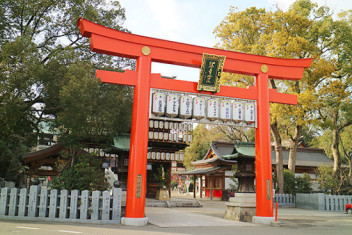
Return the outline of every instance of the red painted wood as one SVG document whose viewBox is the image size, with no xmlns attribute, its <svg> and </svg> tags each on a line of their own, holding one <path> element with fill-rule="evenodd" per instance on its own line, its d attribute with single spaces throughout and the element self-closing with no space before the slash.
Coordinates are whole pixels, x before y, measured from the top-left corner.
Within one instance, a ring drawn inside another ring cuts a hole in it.
<svg viewBox="0 0 352 235">
<path fill-rule="evenodd" d="M 137 77 L 134 89 L 134 93 L 132 115 L 131 137 L 130 146 L 130 152 L 128 170 L 128 175 L 125 216 L 129 218 L 143 218 L 145 214 L 146 177 L 148 140 L 149 122 L 149 104 L 151 64 L 151 58 L 146 56 L 140 56 L 137 61 Z M 142 175 L 142 179 L 140 187 L 141 192 L 140 197 L 137 197 L 137 181 L 138 175 Z"/>
<path fill-rule="evenodd" d="M 151 74 L 151 88 L 170 90 L 193 93 L 206 94 L 211 95 L 215 95 L 210 92 L 200 92 L 196 89 L 197 85 L 197 82 L 192 82 L 162 78 L 160 74 Z M 133 86 L 135 85 L 136 75 L 137 75 L 135 71 L 128 70 L 124 73 L 116 72 L 109 71 L 97 70 L 96 76 L 100 78 L 102 82 L 116 84 L 126 85 Z M 220 86 L 220 92 L 216 93 L 216 96 L 239 98 L 246 99 L 257 100 L 256 88 L 252 86 L 245 88 L 232 87 L 224 86 Z M 289 94 L 278 93 L 276 89 L 269 89 L 269 96 L 270 102 L 277 103 L 296 105 L 297 103 L 297 96 Z"/>
<path fill-rule="evenodd" d="M 203 53 L 206 53 L 226 56 L 224 71 L 234 73 L 253 75 L 259 74 L 261 65 L 266 64 L 269 68 L 268 75 L 272 78 L 295 80 L 301 79 L 304 69 L 310 66 L 312 59 L 287 59 L 268 57 L 237 52 L 197 46 L 193 45 L 169 41 L 127 33 L 108 28 L 81 18 L 78 21 L 78 25 L 83 36 L 90 38 L 91 46 L 92 50 L 96 52 L 130 58 L 138 58 L 141 54 L 141 47 L 148 46 L 151 50 L 152 61 L 200 68 Z"/>
<path fill-rule="evenodd" d="M 259 74 L 256 78 L 256 83 L 258 87 L 257 114 L 257 126 L 255 134 L 255 153 L 256 157 L 255 160 L 256 182 L 256 202 L 257 206 L 256 211 L 256 216 L 267 217 L 273 217 L 273 206 L 272 195 L 268 200 L 268 193 L 272 194 L 272 172 L 271 153 L 270 130 L 270 111 L 269 102 L 269 80 L 268 75 L 264 74 Z M 269 187 L 269 193 L 268 191 L 267 182 L 269 181 L 270 186 Z"/>
<path fill-rule="evenodd" d="M 200 68 L 203 53 L 227 56 L 224 66 L 224 72 L 252 75 L 256 76 L 256 87 L 250 87 L 246 89 L 222 86 L 216 95 L 222 96 L 257 100 L 258 126 L 256 130 L 256 181 L 257 203 L 257 216 L 273 217 L 273 207 L 272 198 L 267 200 L 267 180 L 269 184 L 269 191 L 272 187 L 271 164 L 269 102 L 289 104 L 297 104 L 297 98 L 293 95 L 277 93 L 275 89 L 269 89 L 268 82 L 269 77 L 286 80 L 297 80 L 301 79 L 304 69 L 310 66 L 312 59 L 285 59 L 261 56 L 197 46 L 125 33 L 96 24 L 84 19 L 79 19 L 78 24 L 81 34 L 85 37 L 89 37 L 92 51 L 105 54 L 137 59 L 137 72 L 127 72 L 122 75 L 106 71 L 98 71 L 97 76 L 101 78 L 103 82 L 135 86 L 132 123 L 131 142 L 131 148 L 129 161 L 128 188 L 126 207 L 126 217 L 133 218 L 140 218 L 144 217 L 147 154 L 149 102 L 150 88 L 155 88 L 197 93 L 196 83 L 164 79 L 158 74 L 151 74 L 151 61 Z M 142 175 L 142 189 L 141 198 L 136 198 L 137 175 Z M 150 55 L 144 56 L 141 51 L 146 45 L 151 51 Z M 269 68 L 267 74 L 262 74 L 261 65 L 265 65 Z"/>
</svg>

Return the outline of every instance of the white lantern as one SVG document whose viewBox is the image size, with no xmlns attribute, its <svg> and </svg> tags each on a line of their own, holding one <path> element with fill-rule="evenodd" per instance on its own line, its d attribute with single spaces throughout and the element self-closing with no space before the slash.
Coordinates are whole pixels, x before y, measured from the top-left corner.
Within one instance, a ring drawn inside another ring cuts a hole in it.
<svg viewBox="0 0 352 235">
<path fill-rule="evenodd" d="M 154 152 L 152 152 L 152 159 L 156 159 L 156 153 Z"/>
<path fill-rule="evenodd" d="M 177 151 L 175 154 L 175 160 L 178 161 L 179 161 L 179 153 Z"/>
<path fill-rule="evenodd" d="M 199 120 L 205 118 L 205 116 L 206 100 L 203 98 L 197 97 L 193 99 L 193 116 L 194 118 Z"/>
<path fill-rule="evenodd" d="M 167 129 L 169 129 L 169 122 L 165 122 L 164 124 L 164 128 Z"/>
<path fill-rule="evenodd" d="M 158 140 L 159 133 L 158 132 L 154 132 L 153 135 L 154 135 L 153 138 L 154 140 Z"/>
<path fill-rule="evenodd" d="M 180 116 L 183 118 L 191 118 L 192 114 L 192 97 L 188 96 L 182 96 L 180 99 Z"/>
<path fill-rule="evenodd" d="M 149 120 L 149 128 L 153 128 L 154 127 L 153 123 L 154 124 L 153 120 Z"/>
<path fill-rule="evenodd" d="M 157 152 L 156 155 L 156 159 L 159 160 L 160 160 L 160 154 L 161 156 L 160 152 Z"/>
<path fill-rule="evenodd" d="M 171 153 L 171 160 L 174 161 L 175 159 L 175 153 Z"/>
<path fill-rule="evenodd" d="M 165 152 L 162 152 L 161 155 L 161 160 L 165 160 Z"/>
<path fill-rule="evenodd" d="M 179 108 L 179 96 L 175 94 L 168 94 L 166 100 L 167 98 L 166 111 L 166 115 L 170 117 L 174 117 L 178 116 Z"/>
<path fill-rule="evenodd" d="M 253 102 L 248 102 L 247 104 L 246 102 L 245 109 L 245 121 L 249 124 L 251 124 L 255 122 L 255 103 Z"/>
<path fill-rule="evenodd" d="M 183 161 L 184 159 L 184 153 L 182 151 L 180 154 L 180 161 Z"/>
<path fill-rule="evenodd" d="M 159 127 L 159 121 L 154 121 L 154 128 L 158 129 Z"/>
<path fill-rule="evenodd" d="M 170 160 L 170 153 L 166 153 L 166 160 Z"/>
<path fill-rule="evenodd" d="M 148 134 L 149 139 L 153 139 L 153 132 L 151 131 L 149 131 L 149 136 Z"/>
<path fill-rule="evenodd" d="M 224 100 L 220 102 L 220 119 L 222 119 L 224 121 L 230 121 L 231 119 L 231 101 L 225 100 Z"/>
<path fill-rule="evenodd" d="M 154 93 L 152 99 L 153 99 L 152 104 L 152 113 L 157 116 L 161 116 L 164 115 L 165 111 L 165 101 L 166 97 L 164 93 L 163 93 L 157 92 L 159 93 Z"/>
<path fill-rule="evenodd" d="M 185 132 L 183 135 L 183 142 L 187 142 L 187 136 L 188 136 Z"/>
<path fill-rule="evenodd" d="M 158 135 L 159 140 L 163 140 L 163 132 L 159 132 L 159 137 Z"/>
<path fill-rule="evenodd" d="M 217 120 L 219 117 L 219 101 L 215 99 L 209 99 L 207 102 L 207 118 L 210 120 Z"/>
<path fill-rule="evenodd" d="M 173 142 L 173 134 L 171 133 L 167 134 L 169 135 L 168 140 L 172 142 Z"/>
<path fill-rule="evenodd" d="M 151 153 L 149 151 L 147 154 L 147 159 L 151 159 Z"/>
<path fill-rule="evenodd" d="M 163 121 L 159 121 L 159 129 L 163 129 L 164 127 L 164 122 Z"/>
<path fill-rule="evenodd" d="M 168 140 L 168 136 L 169 134 L 168 133 L 164 133 L 164 141 L 167 141 Z"/>
<path fill-rule="evenodd" d="M 170 130 L 174 128 L 173 126 L 173 122 L 169 122 L 169 128 Z"/>
<path fill-rule="evenodd" d="M 244 106 L 243 102 L 235 101 L 232 106 L 233 106 L 233 115 L 232 117 L 234 121 L 238 123 L 244 120 Z"/>
</svg>

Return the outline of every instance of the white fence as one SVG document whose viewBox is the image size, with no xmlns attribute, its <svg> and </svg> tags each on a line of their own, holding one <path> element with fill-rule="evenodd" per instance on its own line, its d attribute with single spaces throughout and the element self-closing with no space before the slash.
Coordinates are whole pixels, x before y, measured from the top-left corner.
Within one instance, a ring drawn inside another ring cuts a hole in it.
<svg viewBox="0 0 352 235">
<path fill-rule="evenodd" d="M 81 192 L 77 190 L 67 191 L 69 190 L 48 190 L 39 186 L 31 186 L 29 192 L 27 188 L 18 189 L 18 188 L 1 188 L 0 205 L 0 218 L 28 220 L 34 219 L 54 221 L 71 221 L 95 223 L 120 223 L 121 217 L 121 200 L 122 190 L 115 188 L 113 190 L 112 196 L 110 195 L 110 191 L 95 191 L 91 192 L 87 190 Z"/>
<path fill-rule="evenodd" d="M 330 211 L 345 211 L 345 205 L 348 204 L 352 203 L 352 196 L 342 195 L 324 195 L 325 197 L 325 210 Z"/>
<path fill-rule="evenodd" d="M 295 207 L 296 204 L 295 195 L 291 194 L 275 194 L 273 200 L 274 205 L 277 201 L 279 207 L 280 206 Z"/>
<path fill-rule="evenodd" d="M 350 195 L 326 195 L 322 193 L 316 193 L 314 194 L 296 194 L 296 206 L 297 208 L 301 208 L 325 211 L 344 211 L 345 209 L 345 205 L 351 203 L 352 203 L 352 196 Z"/>
</svg>

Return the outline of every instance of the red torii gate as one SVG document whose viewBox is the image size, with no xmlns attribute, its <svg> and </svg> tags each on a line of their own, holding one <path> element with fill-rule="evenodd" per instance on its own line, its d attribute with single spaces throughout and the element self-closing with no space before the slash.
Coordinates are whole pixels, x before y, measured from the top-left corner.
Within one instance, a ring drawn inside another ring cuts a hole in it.
<svg viewBox="0 0 352 235">
<path fill-rule="evenodd" d="M 125 224 L 141 225 L 146 224 L 145 211 L 146 175 L 148 139 L 149 106 L 150 88 L 171 90 L 194 93 L 199 93 L 196 82 L 181 81 L 162 78 L 160 74 L 151 74 L 151 62 L 157 62 L 199 68 L 201 67 L 203 53 L 227 56 L 223 69 L 224 72 L 256 76 L 256 86 L 251 86 L 246 89 L 242 88 L 222 86 L 216 95 L 221 96 L 257 100 L 257 124 L 255 140 L 255 146 L 256 156 L 255 160 L 256 178 L 256 216 L 265 219 L 273 218 L 272 183 L 272 170 L 271 155 L 269 102 L 296 105 L 298 98 L 294 95 L 277 93 L 276 89 L 269 89 L 269 78 L 288 80 L 298 80 L 302 78 L 304 69 L 310 66 L 312 59 L 285 59 L 268 57 L 203 47 L 147 37 L 127 33 L 102 26 L 81 18 L 77 22 L 83 37 L 89 37 L 92 51 L 105 54 L 136 59 L 137 63 L 136 71 L 127 71 L 122 73 L 98 70 L 96 74 L 103 82 L 117 84 L 134 86 L 134 93 L 132 115 L 131 141 L 129 161 L 125 220 Z M 200 92 L 204 94 L 213 94 L 209 92 Z"/>
</svg>

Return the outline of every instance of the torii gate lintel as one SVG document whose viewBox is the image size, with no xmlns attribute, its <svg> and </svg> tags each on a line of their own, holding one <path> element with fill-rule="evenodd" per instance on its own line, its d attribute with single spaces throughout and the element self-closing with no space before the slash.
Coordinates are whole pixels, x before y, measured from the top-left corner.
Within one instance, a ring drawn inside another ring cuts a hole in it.
<svg viewBox="0 0 352 235">
<path fill-rule="evenodd" d="M 205 92 L 207 91 L 199 92 L 197 89 L 197 82 L 192 82 L 162 78 L 161 74 L 157 73 L 151 73 L 150 81 L 151 83 L 150 88 L 172 90 L 191 93 L 207 94 L 214 95 L 210 92 Z M 137 71 L 126 70 L 123 74 L 123 72 L 119 72 L 100 70 L 96 70 L 96 77 L 101 79 L 102 82 L 106 83 L 124 85 L 135 86 L 137 78 Z M 216 94 L 217 96 L 232 97 L 236 94 L 236 98 L 249 99 L 253 100 L 257 100 L 256 86 L 248 86 L 248 88 L 231 87 L 225 86 L 221 86 L 220 91 Z M 278 93 L 276 89 L 269 89 L 269 98 L 270 102 L 284 104 L 297 105 L 297 96 L 292 94 Z"/>
<path fill-rule="evenodd" d="M 151 62 L 158 62 L 191 67 L 200 67 L 203 53 L 222 55 L 227 57 L 223 68 L 224 72 L 252 75 L 256 77 L 256 87 L 241 88 L 222 86 L 216 95 L 221 96 L 257 100 L 257 122 L 255 146 L 256 150 L 256 217 L 262 217 L 273 218 L 272 179 L 269 102 L 297 105 L 297 97 L 293 95 L 277 93 L 276 89 L 269 89 L 269 78 L 288 80 L 298 80 L 302 78 L 304 69 L 310 66 L 312 59 L 287 59 L 267 57 L 203 47 L 147 37 L 122 32 L 96 24 L 84 19 L 79 19 L 78 23 L 81 33 L 84 37 L 89 37 L 92 51 L 100 53 L 137 59 L 137 66 L 136 71 L 128 71 L 121 73 L 98 70 L 97 75 L 103 82 L 134 86 L 134 91 L 129 164 L 125 219 L 125 223 L 128 224 L 127 220 L 134 224 L 142 225 L 146 223 L 145 214 L 146 175 L 148 139 L 149 104 L 150 88 L 154 88 L 195 93 L 199 93 L 196 89 L 197 83 L 162 78 L 160 74 L 151 74 Z M 210 94 L 205 91 L 201 94 Z"/>
</svg>

